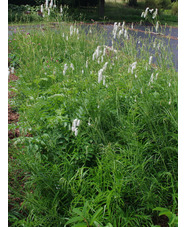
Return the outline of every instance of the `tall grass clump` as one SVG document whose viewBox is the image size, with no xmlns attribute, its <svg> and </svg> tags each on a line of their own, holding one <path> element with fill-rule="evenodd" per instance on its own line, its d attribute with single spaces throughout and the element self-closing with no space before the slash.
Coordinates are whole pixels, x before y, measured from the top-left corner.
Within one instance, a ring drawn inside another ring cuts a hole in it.
<svg viewBox="0 0 186 227">
<path fill-rule="evenodd" d="M 115 23 L 112 35 L 112 46 L 105 45 L 105 34 L 101 35 L 95 26 L 84 28 L 76 24 L 62 26 L 55 29 L 31 30 L 27 33 L 19 32 L 13 35 L 10 45 L 12 53 L 16 55 L 17 63 L 16 73 L 19 78 L 14 87 L 16 93 L 15 104 L 20 116 L 19 121 L 20 137 L 14 140 L 15 149 L 19 148 L 18 156 L 20 163 L 28 179 L 25 185 L 25 198 L 22 206 L 27 212 L 27 217 L 13 222 L 13 226 L 21 225 L 34 226 L 152 226 L 152 217 L 157 215 L 153 209 L 157 207 L 162 207 L 170 210 L 173 214 L 177 212 L 177 92 L 177 74 L 169 57 L 168 47 L 164 45 L 163 40 L 137 40 L 128 33 L 128 28 L 123 24 Z M 147 50 L 152 48 L 155 54 L 151 56 Z M 156 57 L 156 65 L 153 63 Z"/>
</svg>

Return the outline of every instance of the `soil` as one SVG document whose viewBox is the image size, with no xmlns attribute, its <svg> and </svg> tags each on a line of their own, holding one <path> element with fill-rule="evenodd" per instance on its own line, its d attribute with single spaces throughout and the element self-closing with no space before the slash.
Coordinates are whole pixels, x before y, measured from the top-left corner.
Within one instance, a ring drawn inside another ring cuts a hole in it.
<svg viewBox="0 0 186 227">
<path fill-rule="evenodd" d="M 169 221 L 168 217 L 164 215 L 160 215 L 162 216 L 156 216 L 152 218 L 152 220 L 154 224 L 155 225 L 159 225 L 161 227 L 169 227 L 168 221 Z"/>
<path fill-rule="evenodd" d="M 16 155 L 17 149 L 14 149 L 12 144 L 11 142 L 15 137 L 19 137 L 20 133 L 18 128 L 17 127 L 14 131 L 9 129 L 8 134 L 8 140 L 9 144 L 8 149 L 8 162 L 9 166 L 8 177 L 8 183 L 9 187 L 8 194 L 8 213 L 11 214 L 17 213 L 18 216 L 26 217 L 26 210 L 20 209 L 22 205 L 23 201 L 25 183 L 26 179 L 23 170 L 18 167 L 19 165 L 17 158 L 16 160 Z M 19 115 L 8 103 L 8 124 L 17 123 L 19 119 Z M 14 74 L 10 74 L 8 80 L 9 85 L 13 81 L 15 81 L 19 78 Z M 8 91 L 8 100 L 10 100 L 15 97 L 15 95 L 12 91 Z M 8 226 L 11 226 L 13 223 L 12 224 L 10 220 L 8 220 Z M 11 88 L 11 85 L 8 87 Z"/>
<path fill-rule="evenodd" d="M 16 114 L 16 111 L 11 108 L 11 107 L 8 103 L 8 124 L 16 123 L 15 124 L 18 122 L 19 116 L 17 112 Z M 12 139 L 19 136 L 19 129 L 15 129 L 15 131 L 14 132 L 9 130 L 8 133 L 8 138 L 11 139 Z M 9 77 L 8 82 L 11 83 L 9 82 L 14 81 L 18 79 L 18 77 L 13 74 L 10 74 Z M 15 96 L 13 92 L 9 91 L 8 92 L 8 98 L 9 100 Z"/>
</svg>

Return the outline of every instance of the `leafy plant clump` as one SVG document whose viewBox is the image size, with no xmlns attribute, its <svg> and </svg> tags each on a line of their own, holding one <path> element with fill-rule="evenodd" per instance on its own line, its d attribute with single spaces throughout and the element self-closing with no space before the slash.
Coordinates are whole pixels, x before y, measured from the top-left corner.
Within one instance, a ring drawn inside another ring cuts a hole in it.
<svg viewBox="0 0 186 227">
<path fill-rule="evenodd" d="M 100 33 L 95 26 L 85 27 L 75 24 L 69 25 L 63 24 L 53 30 L 49 27 L 34 29 L 28 32 L 18 31 L 13 35 L 10 45 L 14 59 L 19 59 L 19 64 L 14 64 L 19 79 L 15 83 L 14 90 L 16 94 L 14 105 L 20 115 L 18 125 L 20 133 L 20 137 L 14 139 L 14 146 L 18 151 L 19 161 L 27 179 L 23 205 L 27 213 L 27 218 L 14 218 L 13 226 L 110 226 L 149 226 L 153 224 L 152 219 L 153 209 L 157 207 L 165 207 L 174 214 L 177 209 L 177 96 L 177 75 L 171 59 L 168 47 L 160 39 L 148 40 L 136 39 L 128 33 L 128 28 L 125 24 L 115 23 L 112 34 L 112 45 L 108 46 L 105 42 L 105 35 Z M 153 48 L 154 55 L 149 55 L 148 48 Z M 138 49 L 140 44 L 140 58 Z M 156 65 L 152 61 L 156 59 Z"/>
</svg>

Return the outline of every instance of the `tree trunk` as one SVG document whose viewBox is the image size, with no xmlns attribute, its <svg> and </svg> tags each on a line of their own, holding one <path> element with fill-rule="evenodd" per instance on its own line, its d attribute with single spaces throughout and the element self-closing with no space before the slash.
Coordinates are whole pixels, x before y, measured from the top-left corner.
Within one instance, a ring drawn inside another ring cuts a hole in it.
<svg viewBox="0 0 186 227">
<path fill-rule="evenodd" d="M 104 10 L 105 0 L 99 0 L 99 17 L 104 18 Z"/>
<path fill-rule="evenodd" d="M 129 0 L 129 6 L 136 6 L 137 4 L 137 0 Z"/>
</svg>

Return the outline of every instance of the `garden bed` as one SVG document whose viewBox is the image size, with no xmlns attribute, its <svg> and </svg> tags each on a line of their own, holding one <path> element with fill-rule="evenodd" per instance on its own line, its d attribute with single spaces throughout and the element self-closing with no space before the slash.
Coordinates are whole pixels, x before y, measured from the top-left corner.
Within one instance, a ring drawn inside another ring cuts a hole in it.
<svg viewBox="0 0 186 227">
<path fill-rule="evenodd" d="M 86 32 L 75 24 L 67 25 L 55 29 L 47 28 L 14 33 L 10 44 L 13 62 L 16 68 L 16 74 L 19 78 L 13 86 L 16 93 L 14 108 L 19 111 L 19 137 L 14 139 L 13 144 L 18 150 L 18 158 L 20 166 L 27 180 L 23 198 L 27 213 L 27 217 L 12 215 L 11 219 L 18 225 L 49 226 L 72 226 L 76 224 L 83 226 L 152 226 L 158 224 L 164 227 L 171 221 L 176 224 L 177 200 L 177 73 L 167 53 L 168 49 L 164 43 L 156 40 L 150 43 L 141 39 L 135 40 L 133 36 L 129 34 L 127 25 L 115 24 L 113 31 L 112 46 L 106 46 L 105 41 L 105 34 L 100 33 L 93 25 Z M 137 42 L 141 44 L 141 53 L 144 58 L 138 58 L 138 52 L 133 44 Z M 146 50 L 148 46 L 154 49 L 154 55 L 150 55 Z M 169 214 L 169 220 L 164 216 L 158 219 L 158 213 Z M 155 67 L 152 62 L 155 55 L 159 61 Z M 161 50 L 161 55 L 158 59 L 158 53 L 157 45 Z M 18 117 L 12 113 L 14 120 Z"/>
</svg>

